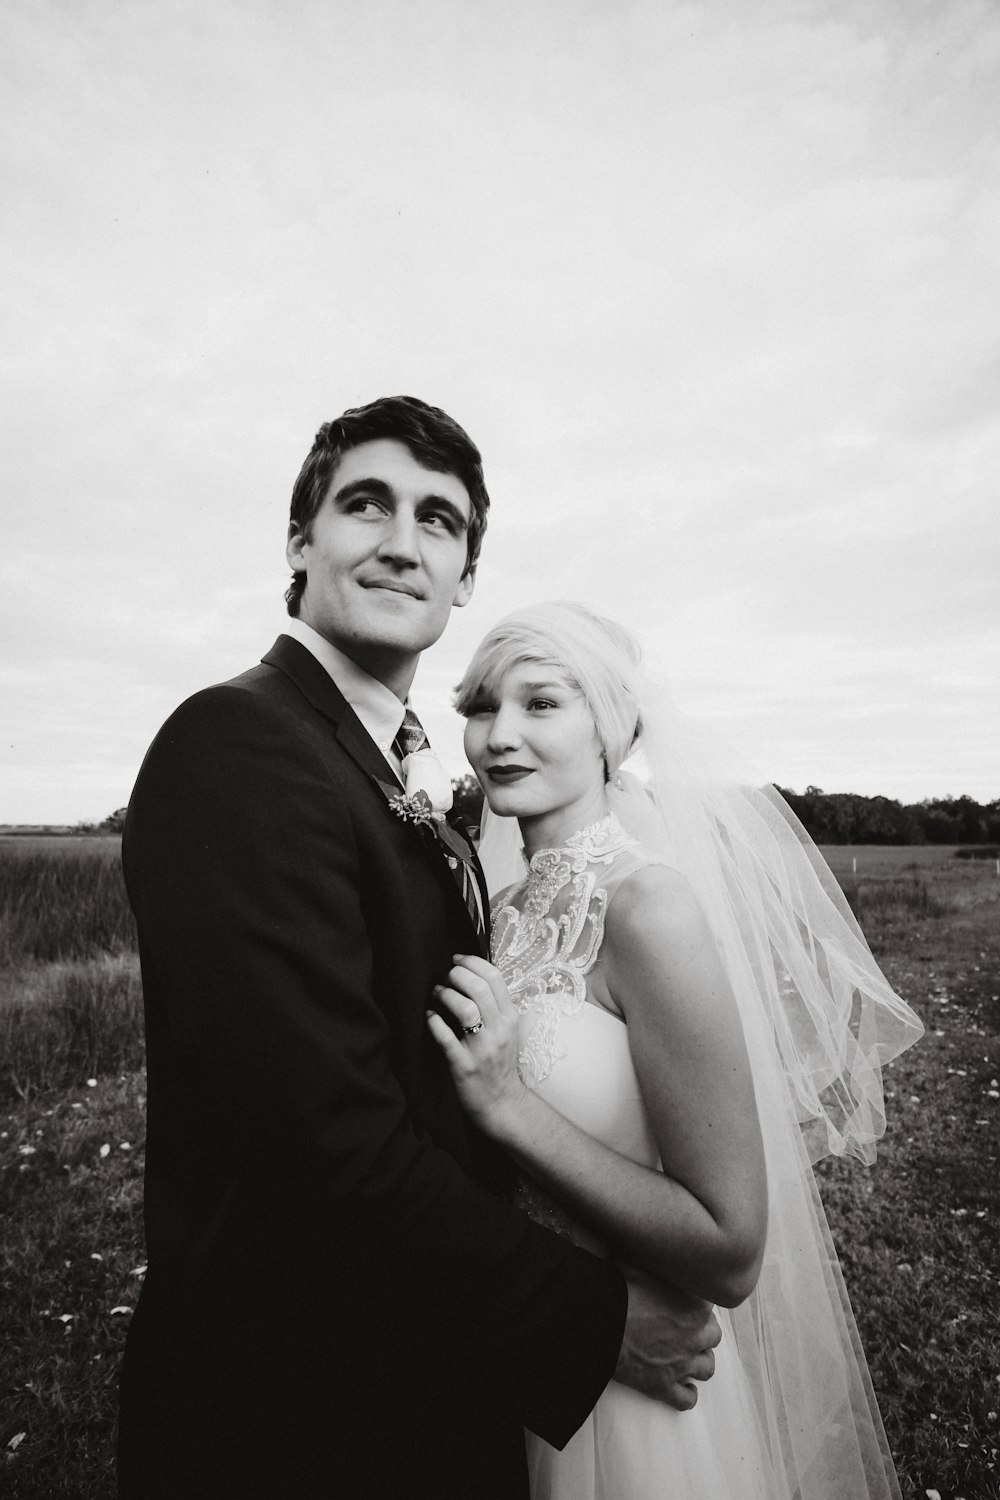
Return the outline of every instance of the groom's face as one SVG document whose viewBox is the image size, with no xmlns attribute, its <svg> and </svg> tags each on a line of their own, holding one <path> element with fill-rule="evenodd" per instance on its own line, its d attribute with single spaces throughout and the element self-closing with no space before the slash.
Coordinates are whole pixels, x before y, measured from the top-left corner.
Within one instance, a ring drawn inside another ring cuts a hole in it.
<svg viewBox="0 0 1000 1500">
<path fill-rule="evenodd" d="M 292 569 L 307 573 L 299 617 L 395 691 L 407 691 L 420 652 L 440 638 L 452 607 L 466 605 L 473 591 L 475 569 L 467 571 L 467 532 L 472 506 L 466 486 L 455 475 L 425 468 L 403 443 L 382 438 L 350 448 L 337 463 L 328 492 L 305 535 L 290 528 L 287 556 Z"/>
</svg>

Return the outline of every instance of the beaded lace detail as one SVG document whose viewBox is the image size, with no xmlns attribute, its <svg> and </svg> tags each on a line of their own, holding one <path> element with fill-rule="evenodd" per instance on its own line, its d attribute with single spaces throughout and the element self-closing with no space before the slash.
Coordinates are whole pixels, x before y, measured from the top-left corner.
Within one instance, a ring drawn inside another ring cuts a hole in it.
<svg viewBox="0 0 1000 1500">
<path fill-rule="evenodd" d="M 526 881 L 502 893 L 493 911 L 493 962 L 503 975 L 514 1004 L 521 1013 L 534 1018 L 519 1050 L 518 1071 L 525 1084 L 533 1087 L 548 1076 L 559 1056 L 558 1037 L 560 1016 L 574 1014 L 585 1004 L 586 980 L 596 961 L 604 934 L 608 893 L 603 881 L 619 854 L 637 845 L 612 814 L 574 834 L 563 846 L 538 850 L 529 861 Z"/>
</svg>

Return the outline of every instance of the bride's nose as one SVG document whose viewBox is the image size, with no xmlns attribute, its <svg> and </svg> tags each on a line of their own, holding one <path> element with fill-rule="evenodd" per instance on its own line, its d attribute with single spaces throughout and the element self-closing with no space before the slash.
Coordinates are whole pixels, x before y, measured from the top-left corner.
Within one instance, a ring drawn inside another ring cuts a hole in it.
<svg viewBox="0 0 1000 1500">
<path fill-rule="evenodd" d="M 516 710 L 513 706 L 501 705 L 493 716 L 488 737 L 488 749 L 495 754 L 514 748 L 520 744 L 521 738 L 518 728 Z"/>
</svg>

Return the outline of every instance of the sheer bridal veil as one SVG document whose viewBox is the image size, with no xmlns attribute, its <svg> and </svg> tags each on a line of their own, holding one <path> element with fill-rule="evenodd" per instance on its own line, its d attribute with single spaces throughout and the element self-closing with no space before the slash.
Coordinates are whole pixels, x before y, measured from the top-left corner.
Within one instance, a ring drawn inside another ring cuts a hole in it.
<svg viewBox="0 0 1000 1500">
<path fill-rule="evenodd" d="M 728 1315 L 775 1465 L 791 1500 L 884 1500 L 899 1493 L 861 1345 L 811 1167 L 824 1155 L 852 1155 L 870 1164 L 886 1124 L 880 1068 L 921 1036 L 921 1022 L 883 977 L 833 876 L 794 814 L 773 787 L 759 782 L 673 706 L 667 688 L 642 672 L 637 646 L 623 630 L 578 605 L 550 604 L 518 611 L 492 630 L 477 655 L 484 670 L 505 670 L 515 658 L 548 661 L 571 674 L 588 699 L 606 751 L 610 810 L 642 845 L 685 875 L 707 914 L 739 1004 L 765 1144 L 770 1203 L 767 1248 L 758 1287 L 745 1303 Z M 480 854 L 492 894 L 525 875 L 516 821 L 486 814 Z"/>
</svg>

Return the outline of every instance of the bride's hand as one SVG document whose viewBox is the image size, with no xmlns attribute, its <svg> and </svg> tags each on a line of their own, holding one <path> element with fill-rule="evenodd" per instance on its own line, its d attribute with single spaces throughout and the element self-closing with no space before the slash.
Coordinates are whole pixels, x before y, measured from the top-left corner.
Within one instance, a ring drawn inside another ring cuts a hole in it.
<svg viewBox="0 0 1000 1500">
<path fill-rule="evenodd" d="M 458 955 L 443 984 L 434 987 L 435 1002 L 444 1014 L 428 1011 L 428 1026 L 447 1059 L 463 1106 L 485 1132 L 500 1137 L 512 1128 L 519 1108 L 527 1092 L 517 1073 L 517 1014 L 500 973 L 493 965 L 479 957 Z"/>
</svg>

